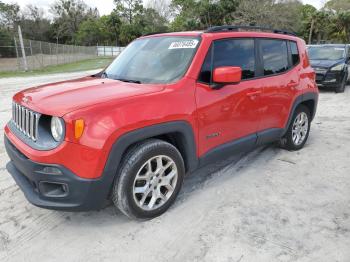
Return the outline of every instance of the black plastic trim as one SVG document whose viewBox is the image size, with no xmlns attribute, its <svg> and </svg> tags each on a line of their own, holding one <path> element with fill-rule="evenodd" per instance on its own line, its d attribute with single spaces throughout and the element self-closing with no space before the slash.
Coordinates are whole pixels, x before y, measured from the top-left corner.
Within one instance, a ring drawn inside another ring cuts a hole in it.
<svg viewBox="0 0 350 262">
<path fill-rule="evenodd" d="M 108 191 L 111 185 L 104 177 L 97 179 L 85 179 L 79 177 L 62 165 L 38 163 L 29 159 L 20 152 L 10 141 L 5 135 L 4 140 L 7 153 L 11 160 L 6 167 L 7 169 L 23 192 L 29 202 L 36 206 L 49 209 L 71 211 L 76 211 L 97 210 L 103 208 L 108 202 Z M 40 183 L 47 182 L 54 184 L 62 184 L 67 185 L 68 189 L 67 194 L 64 195 L 50 196 L 40 191 Z M 53 167 L 60 170 L 60 174 L 44 173 L 44 167 Z"/>
<path fill-rule="evenodd" d="M 122 159 L 123 153 L 133 144 L 140 141 L 157 136 L 166 135 L 171 133 L 175 133 L 180 136 L 185 155 L 183 156 L 186 164 L 186 170 L 191 171 L 197 168 L 198 164 L 198 160 L 196 154 L 196 148 L 197 148 L 192 127 L 188 122 L 182 121 L 176 121 L 172 122 L 167 123 L 154 125 L 139 129 L 125 134 L 119 138 L 113 145 L 111 150 L 106 164 L 104 169 L 104 173 L 111 173 L 116 174 L 119 164 Z"/>
<path fill-rule="evenodd" d="M 200 162 L 200 166 L 204 166 L 217 161 L 231 155 L 236 154 L 240 152 L 244 152 L 252 150 L 255 146 L 257 141 L 257 134 L 253 134 L 242 138 L 219 146 L 211 150 L 201 157 L 199 161 Z"/>
<path fill-rule="evenodd" d="M 257 134 L 258 138 L 257 141 L 256 146 L 259 146 L 277 141 L 281 138 L 284 131 L 284 129 L 278 128 L 273 128 L 266 130 L 262 131 Z"/>
<path fill-rule="evenodd" d="M 292 118 L 297 107 L 304 102 L 309 101 L 313 101 L 314 103 L 314 108 L 312 113 L 311 120 L 313 120 L 315 116 L 317 108 L 318 100 L 318 93 L 314 92 L 309 92 L 301 95 L 296 98 L 290 111 L 289 117 L 286 125 L 283 131 L 282 136 L 286 133 L 290 124 L 292 120 Z"/>
</svg>

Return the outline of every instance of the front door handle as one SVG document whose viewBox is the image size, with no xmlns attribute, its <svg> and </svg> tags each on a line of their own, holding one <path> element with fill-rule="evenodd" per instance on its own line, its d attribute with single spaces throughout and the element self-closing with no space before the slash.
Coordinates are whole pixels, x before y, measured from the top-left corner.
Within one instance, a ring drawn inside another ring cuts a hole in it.
<svg viewBox="0 0 350 262">
<path fill-rule="evenodd" d="M 297 82 L 293 81 L 292 81 L 287 84 L 287 88 L 294 88 L 299 84 Z"/>
<path fill-rule="evenodd" d="M 260 90 L 257 91 L 249 92 L 248 91 L 247 96 L 250 97 L 252 99 L 254 99 L 262 93 L 262 91 Z"/>
</svg>

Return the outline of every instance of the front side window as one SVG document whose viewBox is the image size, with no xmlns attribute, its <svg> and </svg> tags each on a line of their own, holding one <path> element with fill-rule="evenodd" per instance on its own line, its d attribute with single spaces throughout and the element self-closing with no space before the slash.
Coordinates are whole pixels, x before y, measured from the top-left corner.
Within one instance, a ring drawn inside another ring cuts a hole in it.
<svg viewBox="0 0 350 262">
<path fill-rule="evenodd" d="M 220 40 L 213 42 L 212 46 L 209 51 L 203 64 L 199 77 L 199 81 L 206 83 L 211 83 L 212 74 L 212 70 L 218 67 L 229 66 L 237 66 L 242 68 L 242 80 L 253 78 L 256 76 L 255 71 L 255 54 L 254 39 L 226 39 L 224 40 Z"/>
<path fill-rule="evenodd" d="M 270 75 L 277 74 L 287 71 L 289 66 L 288 63 L 288 55 L 287 42 L 282 40 L 263 39 L 265 40 L 261 40 L 261 48 L 263 60 L 263 64 L 264 74 L 266 76 Z"/>
<path fill-rule="evenodd" d="M 186 72 L 199 45 L 199 39 L 191 37 L 153 37 L 149 38 L 145 38 L 134 41 L 108 66 L 104 73 L 105 77 L 129 82 L 142 83 L 171 83 L 180 79 Z"/>
</svg>

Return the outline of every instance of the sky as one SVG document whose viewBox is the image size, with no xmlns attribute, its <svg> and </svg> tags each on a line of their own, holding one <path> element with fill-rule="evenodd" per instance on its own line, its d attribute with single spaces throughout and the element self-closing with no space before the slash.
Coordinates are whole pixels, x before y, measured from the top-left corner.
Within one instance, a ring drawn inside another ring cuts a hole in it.
<svg viewBox="0 0 350 262">
<path fill-rule="evenodd" d="M 100 13 L 100 15 L 104 15 L 108 14 L 112 11 L 114 7 L 113 0 L 84 0 L 89 6 L 93 7 L 97 7 Z M 23 7 L 29 4 L 33 4 L 34 5 L 42 8 L 46 11 L 48 11 L 49 7 L 56 0 L 16 0 L 18 1 L 10 0 L 1 0 L 2 2 L 9 3 L 17 3 L 22 7 Z M 301 1 L 305 4 L 310 4 L 314 6 L 319 9 L 323 6 L 326 1 L 327 0 L 303 0 Z M 146 0 L 143 1 L 146 2 Z"/>
</svg>

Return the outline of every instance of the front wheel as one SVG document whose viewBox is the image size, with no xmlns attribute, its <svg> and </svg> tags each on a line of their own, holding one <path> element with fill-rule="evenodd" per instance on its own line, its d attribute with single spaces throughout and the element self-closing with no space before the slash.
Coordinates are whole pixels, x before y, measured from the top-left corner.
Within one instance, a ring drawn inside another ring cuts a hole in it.
<svg viewBox="0 0 350 262">
<path fill-rule="evenodd" d="M 126 215 L 131 218 L 148 219 L 153 218 L 162 214 L 171 206 L 179 192 L 182 184 L 185 172 L 184 163 L 181 155 L 177 148 L 170 144 L 161 140 L 151 139 L 136 145 L 129 150 L 125 156 L 113 188 L 112 199 L 115 205 Z"/>
<path fill-rule="evenodd" d="M 300 105 L 296 110 L 293 117 L 286 134 L 281 140 L 280 143 L 282 147 L 288 150 L 293 151 L 299 150 L 304 147 L 309 135 L 311 124 L 311 117 L 309 109 L 305 105 Z"/>
<path fill-rule="evenodd" d="M 335 92 L 338 93 L 343 93 L 345 90 L 347 82 L 347 74 L 345 74 L 341 83 L 339 87 L 336 88 Z"/>
</svg>

